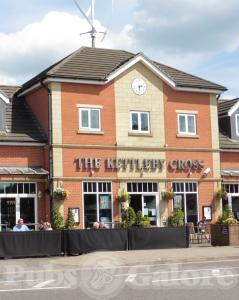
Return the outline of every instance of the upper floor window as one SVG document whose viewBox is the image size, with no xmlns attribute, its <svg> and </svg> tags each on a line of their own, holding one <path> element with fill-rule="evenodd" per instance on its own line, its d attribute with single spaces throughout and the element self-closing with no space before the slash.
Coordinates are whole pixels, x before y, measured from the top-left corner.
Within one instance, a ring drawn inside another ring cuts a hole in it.
<svg viewBox="0 0 239 300">
<path fill-rule="evenodd" d="M 93 107 L 81 106 L 79 108 L 80 126 L 80 130 L 93 131 L 101 131 L 101 109 L 97 107 Z"/>
<path fill-rule="evenodd" d="M 149 112 L 141 112 L 133 111 L 130 113 L 131 119 L 131 131 L 136 132 L 149 133 L 150 130 L 149 125 Z"/>
<path fill-rule="evenodd" d="M 181 134 L 192 135 L 196 135 L 196 118 L 195 114 L 180 114 L 182 113 L 178 114 L 178 133 Z"/>
<path fill-rule="evenodd" d="M 235 115 L 236 125 L 236 135 L 238 135 L 239 137 L 239 114 L 237 114 Z"/>
</svg>

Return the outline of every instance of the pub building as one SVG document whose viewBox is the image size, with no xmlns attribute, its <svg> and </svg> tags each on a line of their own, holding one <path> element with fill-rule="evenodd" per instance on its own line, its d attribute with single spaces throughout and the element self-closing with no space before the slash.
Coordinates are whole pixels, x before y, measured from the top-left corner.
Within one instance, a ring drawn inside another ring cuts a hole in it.
<svg viewBox="0 0 239 300">
<path fill-rule="evenodd" d="M 1 106 L 12 113 L 11 119 L 6 113 L 5 124 L 2 128 L 1 148 L 5 147 L 5 153 L 2 154 L 0 171 L 8 173 L 1 176 L 2 185 L 0 223 L 14 221 L 21 215 L 27 221 L 49 220 L 51 207 L 57 206 L 66 219 L 70 208 L 74 209 L 77 225 L 81 228 L 90 227 L 96 220 L 108 226 L 120 220 L 120 204 L 118 198 L 119 191 L 125 190 L 130 194 L 131 200 L 130 204 L 136 212 L 140 210 L 144 216 L 148 216 L 152 225 L 166 226 L 174 208 L 179 207 L 185 212 L 185 222 L 198 222 L 206 213 L 209 220 L 215 221 L 222 211 L 222 201 L 215 199 L 215 193 L 221 186 L 221 172 L 218 120 L 217 97 L 227 89 L 222 86 L 159 63 L 149 59 L 141 53 L 135 54 L 126 51 L 83 47 L 42 72 L 21 86 L 17 87 L 13 98 L 1 87 Z M 57 200 L 52 197 L 53 193 L 58 187 L 70 191 L 66 200 Z M 174 199 L 164 199 L 161 193 L 173 190 L 175 194 Z M 34 200 L 24 209 L 23 198 Z M 7 192 L 14 183 L 15 194 Z M 29 190 L 25 190 L 25 184 L 29 184 Z M 6 204 L 6 198 L 11 200 Z M 15 211 L 11 216 L 10 211 Z"/>
<path fill-rule="evenodd" d="M 221 160 L 221 167 L 222 185 L 227 193 L 227 199 L 223 199 L 223 209 L 227 205 L 231 208 L 236 218 L 239 220 L 239 99 L 234 99 L 229 101 L 223 100 L 218 101 L 218 112 L 219 122 L 220 138 Z"/>
</svg>

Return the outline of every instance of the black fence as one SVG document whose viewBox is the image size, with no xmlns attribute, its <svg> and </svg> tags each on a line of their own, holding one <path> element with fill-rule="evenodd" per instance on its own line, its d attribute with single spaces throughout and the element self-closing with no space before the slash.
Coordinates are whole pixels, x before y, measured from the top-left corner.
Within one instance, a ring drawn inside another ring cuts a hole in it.
<svg viewBox="0 0 239 300">
<path fill-rule="evenodd" d="M 96 251 L 116 251 L 133 250 L 154 249 L 177 248 L 184 248 L 188 247 L 188 235 L 185 227 L 173 228 L 166 227 L 162 228 L 137 228 L 125 229 L 71 230 L 35 231 L 25 232 L 0 232 L 0 257 L 6 258 L 11 257 L 24 257 L 45 256 L 64 255 L 81 254 Z"/>
<path fill-rule="evenodd" d="M 132 228 L 128 230 L 128 234 L 129 250 L 134 250 L 155 249 L 178 248 L 184 248 L 188 247 L 188 241 L 186 233 L 185 227 L 171 228 L 173 227 L 162 227 L 160 228 Z"/>
<path fill-rule="evenodd" d="M 63 253 L 63 247 L 64 239 L 63 241 L 62 231 L 58 230 L 52 231 L 41 231 L 19 232 L 0 232 L 0 257 L 25 257 L 44 256 L 48 256 L 59 255 Z"/>
</svg>

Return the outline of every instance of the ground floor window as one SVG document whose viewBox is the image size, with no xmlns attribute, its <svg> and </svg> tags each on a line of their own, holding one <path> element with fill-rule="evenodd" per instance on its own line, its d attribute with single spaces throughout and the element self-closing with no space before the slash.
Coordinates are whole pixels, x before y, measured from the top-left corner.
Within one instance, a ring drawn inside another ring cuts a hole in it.
<svg viewBox="0 0 239 300">
<path fill-rule="evenodd" d="M 238 221 L 239 219 L 239 184 L 223 184 L 222 186 L 228 194 L 228 195 L 227 199 L 223 199 L 222 201 L 223 209 L 227 206 L 231 209 Z"/>
<path fill-rule="evenodd" d="M 145 216 L 149 217 L 151 225 L 159 225 L 159 202 L 158 183 L 154 182 L 128 182 L 127 185 L 127 191 L 130 195 L 130 206 L 134 208 L 135 212 L 141 211 L 143 216 Z"/>
<path fill-rule="evenodd" d="M 10 230 L 16 225 L 18 218 L 23 218 L 25 224 L 28 224 L 30 228 L 35 228 L 36 218 L 37 220 L 36 189 L 36 183 L 16 183 L 0 182 L 0 222 L 1 226 L 0 229 L 4 230 L 5 229 Z"/>
<path fill-rule="evenodd" d="M 94 222 L 98 222 L 103 223 L 107 227 L 111 227 L 112 221 L 113 210 L 112 209 L 112 182 L 84 182 L 83 185 L 84 212 L 84 218 L 85 228 L 91 228 Z"/>
<path fill-rule="evenodd" d="M 195 182 L 173 182 L 173 191 L 175 194 L 173 201 L 173 209 L 175 208 L 179 208 L 183 210 L 184 211 L 185 219 L 185 223 L 192 222 L 193 222 L 196 226 L 198 222 L 198 190 L 197 183 Z"/>
</svg>

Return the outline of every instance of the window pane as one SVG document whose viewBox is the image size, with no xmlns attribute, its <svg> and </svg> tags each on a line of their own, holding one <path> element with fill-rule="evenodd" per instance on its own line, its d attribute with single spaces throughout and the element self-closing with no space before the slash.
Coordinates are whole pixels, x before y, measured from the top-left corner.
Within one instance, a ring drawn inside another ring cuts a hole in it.
<svg viewBox="0 0 239 300">
<path fill-rule="evenodd" d="M 16 194 L 17 192 L 17 184 L 13 183 L 5 183 L 5 192 L 8 194 Z"/>
<path fill-rule="evenodd" d="M 104 224 L 104 225 L 106 228 L 110 228 L 112 220 L 112 211 L 111 209 L 112 205 L 111 196 L 109 195 L 100 195 L 99 198 L 99 221 Z"/>
<path fill-rule="evenodd" d="M 36 184 L 32 183 L 30 185 L 30 194 L 35 194 L 36 192 L 35 185 Z"/>
<path fill-rule="evenodd" d="M 20 183 L 18 185 L 18 192 L 19 194 L 23 194 L 23 185 L 24 184 Z"/>
<path fill-rule="evenodd" d="M 239 134 L 239 114 L 237 114 L 236 117 L 236 132 L 238 136 Z"/>
<path fill-rule="evenodd" d="M 99 121 L 99 110 L 97 110 L 93 109 L 92 111 L 91 109 L 91 128 L 94 129 L 98 129 L 100 128 Z"/>
<path fill-rule="evenodd" d="M 189 114 L 188 119 L 188 132 L 191 133 L 195 133 L 195 120 L 194 116 L 190 116 Z"/>
<path fill-rule="evenodd" d="M 148 114 L 146 113 L 141 113 L 141 130 L 143 131 L 147 131 L 149 130 L 148 125 Z"/>
<path fill-rule="evenodd" d="M 97 208 L 96 199 L 96 195 L 89 195 L 85 194 L 84 197 L 84 212 L 85 224 L 85 228 L 88 228 L 93 226 L 93 223 L 97 221 Z"/>
<path fill-rule="evenodd" d="M 29 194 L 30 190 L 29 189 L 29 184 L 24 184 L 24 194 Z"/>
<path fill-rule="evenodd" d="M 138 118 L 138 114 L 136 113 L 132 113 L 131 117 L 132 115 L 132 130 L 139 130 Z"/>
<path fill-rule="evenodd" d="M 88 114 L 88 110 L 81 110 L 81 127 L 89 127 L 89 121 Z"/>
<path fill-rule="evenodd" d="M 180 115 L 179 118 L 179 128 L 180 132 L 186 132 L 186 129 L 185 116 Z"/>
<path fill-rule="evenodd" d="M 0 183 L 0 192 L 1 194 L 5 193 L 4 187 L 4 183 Z"/>
</svg>

